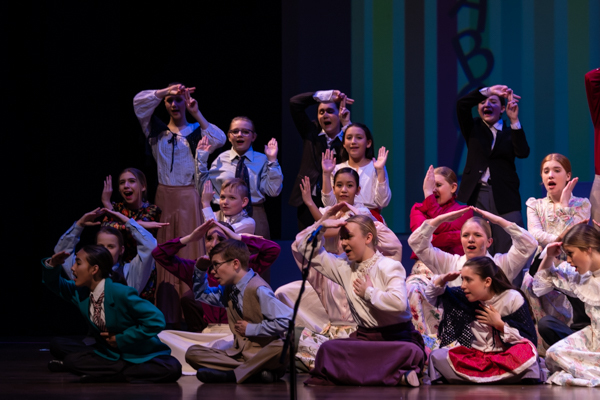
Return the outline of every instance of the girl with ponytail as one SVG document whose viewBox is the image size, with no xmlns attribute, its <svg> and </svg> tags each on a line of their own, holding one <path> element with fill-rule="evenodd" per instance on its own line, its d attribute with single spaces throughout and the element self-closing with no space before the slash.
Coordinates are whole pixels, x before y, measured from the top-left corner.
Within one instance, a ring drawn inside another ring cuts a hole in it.
<svg viewBox="0 0 600 400">
<path fill-rule="evenodd" d="M 488 256 L 469 258 L 460 271 L 454 271 L 439 276 L 429 284 L 425 292 L 429 301 L 443 307 L 444 312 L 438 333 L 441 348 L 430 353 L 429 375 L 433 382 L 444 379 L 449 383 L 516 383 L 524 380 L 530 383 L 540 383 L 543 377 L 538 361 L 536 332 L 528 302 L 520 291 L 514 287 L 501 269 Z M 447 283 L 456 280 L 459 276 L 463 279 L 460 287 L 447 287 Z M 458 344 L 450 348 L 445 346 Z"/>
</svg>

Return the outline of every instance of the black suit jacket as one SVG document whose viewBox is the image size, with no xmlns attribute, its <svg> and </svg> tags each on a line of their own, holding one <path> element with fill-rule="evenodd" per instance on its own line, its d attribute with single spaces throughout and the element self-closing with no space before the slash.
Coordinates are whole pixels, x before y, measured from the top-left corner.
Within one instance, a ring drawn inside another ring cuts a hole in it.
<svg viewBox="0 0 600 400">
<path fill-rule="evenodd" d="M 493 134 L 487 125 L 479 118 L 472 118 L 472 108 L 487 98 L 476 89 L 458 100 L 457 105 L 457 114 L 461 132 L 465 140 L 468 150 L 466 163 L 457 197 L 459 201 L 472 205 L 476 205 L 479 189 L 478 183 L 489 166 L 494 199 L 499 214 L 521 210 L 521 200 L 519 192 L 520 181 L 516 171 L 515 162 L 515 157 L 522 158 L 528 157 L 530 150 L 523 129 L 514 130 L 504 122 L 502 130 L 497 133 L 496 141 L 493 150 L 491 147 L 493 139 Z"/>
<path fill-rule="evenodd" d="M 295 125 L 303 140 L 303 153 L 299 171 L 296 177 L 289 201 L 290 205 L 297 207 L 303 204 L 300 186 L 302 179 L 306 176 L 310 177 L 311 189 L 317 186 L 317 191 L 318 197 L 322 186 L 322 176 L 321 157 L 327 148 L 327 140 L 324 135 L 318 136 L 322 130 L 317 120 L 312 120 L 306 115 L 306 110 L 310 105 L 320 104 L 313 98 L 314 92 L 309 92 L 294 96 L 290 100 L 290 112 Z M 336 150 L 336 164 L 341 162 L 340 155 L 342 144 L 337 137 L 331 144 L 331 148 Z"/>
</svg>

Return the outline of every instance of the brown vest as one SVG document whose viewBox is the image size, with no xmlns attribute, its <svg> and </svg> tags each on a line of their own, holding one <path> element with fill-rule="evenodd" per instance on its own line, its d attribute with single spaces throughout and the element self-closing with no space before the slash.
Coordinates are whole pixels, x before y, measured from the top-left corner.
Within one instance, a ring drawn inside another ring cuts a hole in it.
<svg viewBox="0 0 600 400">
<path fill-rule="evenodd" d="M 229 297 L 231 290 L 231 285 L 224 290 L 224 295 L 227 300 L 227 310 L 228 322 L 231 330 L 234 335 L 234 342 L 233 346 L 226 350 L 227 355 L 231 357 L 237 356 L 241 354 L 245 360 L 253 357 L 262 348 L 279 337 L 274 336 L 255 337 L 243 337 L 236 333 L 235 328 L 235 322 L 242 320 Z M 268 283 L 255 273 L 248 283 L 243 294 L 243 320 L 255 324 L 262 322 L 264 318 L 262 312 L 257 294 L 257 289 L 263 286 L 271 289 Z"/>
</svg>

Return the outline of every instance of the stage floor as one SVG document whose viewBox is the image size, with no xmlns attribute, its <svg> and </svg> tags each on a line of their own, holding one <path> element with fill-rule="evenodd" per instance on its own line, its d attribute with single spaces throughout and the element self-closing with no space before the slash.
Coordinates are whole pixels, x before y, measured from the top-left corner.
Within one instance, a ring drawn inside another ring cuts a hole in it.
<svg viewBox="0 0 600 400">
<path fill-rule="evenodd" d="M 288 374 L 281 382 L 273 384 L 221 385 L 203 385 L 193 376 L 183 376 L 176 384 L 80 384 L 76 376 L 66 373 L 50 373 L 45 365 L 52 357 L 47 350 L 48 342 L 21 342 L 17 340 L 8 342 L 0 342 L 0 399 L 22 400 L 32 398 L 55 399 L 68 400 L 97 399 L 112 400 L 125 398 L 156 399 L 166 400 L 177 399 L 198 399 L 227 400 L 237 398 L 246 400 L 253 399 L 289 399 L 289 387 Z M 454 385 L 425 386 L 418 388 L 394 387 L 305 387 L 302 383 L 308 375 L 299 374 L 298 399 L 375 399 L 382 400 L 429 399 L 492 400 L 505 398 L 531 400 L 543 399 L 578 400 L 591 400 L 599 397 L 600 391 L 592 388 L 570 387 L 560 387 L 548 385 L 523 386 L 519 385 L 503 386 L 472 385 L 468 386 Z"/>
</svg>

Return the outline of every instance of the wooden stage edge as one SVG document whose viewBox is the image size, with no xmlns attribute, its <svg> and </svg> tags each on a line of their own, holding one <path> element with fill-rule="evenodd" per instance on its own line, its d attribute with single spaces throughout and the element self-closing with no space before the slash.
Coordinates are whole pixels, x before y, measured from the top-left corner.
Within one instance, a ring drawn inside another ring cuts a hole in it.
<svg viewBox="0 0 600 400">
<path fill-rule="evenodd" d="M 42 340 L 33 342 L 28 338 L 21 340 L 12 337 L 10 341 L 4 341 L 0 337 L 0 399 L 22 400 L 27 399 L 102 399 L 107 400 L 126 399 L 207 399 L 218 400 L 241 399 L 289 399 L 289 378 L 287 374 L 282 381 L 272 384 L 256 384 L 238 385 L 234 384 L 216 385 L 202 384 L 193 376 L 183 376 L 176 384 L 80 384 L 76 376 L 66 373 L 51 373 L 46 366 L 51 357 L 47 350 L 48 342 Z M 409 400 L 423 399 L 434 400 L 438 399 L 483 400 L 505 399 L 548 400 L 591 400 L 599 397 L 600 390 L 592 388 L 570 387 L 560 387 L 549 385 L 512 385 L 508 386 L 494 385 L 445 385 L 423 386 L 419 388 L 395 387 L 306 387 L 301 383 L 307 378 L 307 374 L 299 374 L 298 399 L 379 399 Z"/>
</svg>

